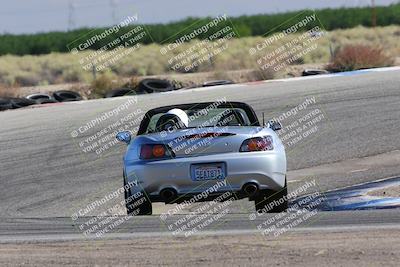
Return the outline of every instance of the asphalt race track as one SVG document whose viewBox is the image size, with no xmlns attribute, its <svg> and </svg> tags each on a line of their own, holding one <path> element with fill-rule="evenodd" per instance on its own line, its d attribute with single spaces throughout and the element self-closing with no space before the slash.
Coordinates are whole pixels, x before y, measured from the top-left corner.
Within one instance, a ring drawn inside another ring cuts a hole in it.
<svg viewBox="0 0 400 267">
<path fill-rule="evenodd" d="M 355 73 L 342 76 L 290 80 L 183 90 L 167 93 L 60 104 L 0 112 L 0 210 L 1 224 L 0 241 L 55 238 L 63 239 L 78 233 L 71 218 L 76 211 L 122 186 L 122 158 L 125 148 L 123 144 L 116 144 L 101 153 L 84 152 L 79 144 L 87 138 L 135 110 L 145 111 L 158 106 L 191 102 L 215 101 L 224 97 L 229 101 L 240 101 L 250 104 L 261 119 L 263 111 L 266 118 L 276 117 L 296 107 L 307 99 L 315 98 L 315 105 L 323 112 L 325 119 L 318 123 L 318 131 L 311 137 L 288 148 L 289 191 L 304 181 L 316 180 L 320 192 L 400 175 L 400 70 L 395 69 L 376 72 Z M 394 227 L 400 220 L 398 208 L 376 211 L 321 212 L 322 221 L 309 224 L 307 228 L 349 226 Z M 254 212 L 253 206 L 246 201 L 241 201 L 242 205 L 234 206 L 220 223 L 228 225 L 223 231 L 255 231 L 254 223 L 249 223 L 248 216 Z M 160 204 L 155 207 L 155 216 L 142 217 L 122 227 L 120 233 L 129 233 L 129 237 L 148 234 L 157 235 L 167 231 L 159 228 L 159 215 L 166 207 Z M 73 132 L 102 114 L 112 110 L 132 99 L 136 101 L 129 108 L 97 124 L 75 137 Z M 98 215 L 102 210 L 97 210 L 87 215 Z M 219 231 L 221 226 L 212 230 Z"/>
</svg>

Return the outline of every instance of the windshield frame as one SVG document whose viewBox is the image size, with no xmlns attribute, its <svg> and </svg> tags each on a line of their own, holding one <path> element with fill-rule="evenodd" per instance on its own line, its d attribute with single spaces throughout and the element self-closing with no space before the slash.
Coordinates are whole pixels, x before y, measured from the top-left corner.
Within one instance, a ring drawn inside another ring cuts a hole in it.
<svg viewBox="0 0 400 267">
<path fill-rule="evenodd" d="M 201 103 L 193 103 L 174 105 L 166 106 L 153 109 L 149 110 L 144 116 L 139 127 L 137 135 L 142 135 L 147 134 L 147 129 L 151 119 L 155 115 L 161 113 L 165 113 L 170 110 L 176 108 L 184 110 L 197 109 L 204 109 L 210 106 L 215 104 L 215 102 L 205 102 Z M 243 110 L 246 114 L 250 122 L 250 126 L 239 126 L 242 127 L 260 126 L 258 119 L 254 111 L 248 104 L 240 102 L 224 102 L 219 104 L 218 103 L 218 108 L 238 108 Z M 212 126 L 204 126 L 207 127 L 214 127 Z M 197 128 L 195 127 L 188 127 L 191 128 Z"/>
</svg>

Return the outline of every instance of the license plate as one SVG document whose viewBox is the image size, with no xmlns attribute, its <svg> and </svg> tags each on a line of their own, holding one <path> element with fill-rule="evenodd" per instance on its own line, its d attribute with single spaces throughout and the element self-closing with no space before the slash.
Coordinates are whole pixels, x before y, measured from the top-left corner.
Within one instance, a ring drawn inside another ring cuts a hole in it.
<svg viewBox="0 0 400 267">
<path fill-rule="evenodd" d="M 195 166 L 192 175 L 193 180 L 199 181 L 208 180 L 223 179 L 225 178 L 225 174 L 224 169 L 222 164 L 218 164 L 218 165 L 206 165 Z"/>
</svg>

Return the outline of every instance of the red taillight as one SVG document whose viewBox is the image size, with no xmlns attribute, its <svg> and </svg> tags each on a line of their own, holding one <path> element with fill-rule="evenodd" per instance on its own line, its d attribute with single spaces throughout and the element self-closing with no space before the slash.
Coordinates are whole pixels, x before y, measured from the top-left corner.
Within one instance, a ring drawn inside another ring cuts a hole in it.
<svg viewBox="0 0 400 267">
<path fill-rule="evenodd" d="M 141 146 L 140 154 L 140 158 L 143 159 L 152 159 L 169 158 L 173 157 L 173 153 L 166 145 L 160 144 L 146 144 Z"/>
<path fill-rule="evenodd" d="M 150 145 L 142 145 L 141 150 L 140 157 L 143 159 L 147 159 L 152 158 L 152 146 Z"/>
<path fill-rule="evenodd" d="M 271 136 L 267 136 L 263 137 L 257 137 L 248 139 L 243 142 L 241 146 L 239 151 L 241 152 L 245 152 L 260 151 L 272 150 L 274 149 L 273 144 L 273 140 Z"/>
<path fill-rule="evenodd" d="M 152 151 L 154 157 L 159 158 L 164 157 L 165 155 L 166 150 L 165 149 L 163 145 L 154 145 Z"/>
</svg>

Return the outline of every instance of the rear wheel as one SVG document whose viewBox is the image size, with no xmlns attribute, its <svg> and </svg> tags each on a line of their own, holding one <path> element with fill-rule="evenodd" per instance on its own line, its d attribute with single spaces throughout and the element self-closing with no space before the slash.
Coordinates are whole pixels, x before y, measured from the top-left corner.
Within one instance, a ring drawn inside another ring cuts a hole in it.
<svg viewBox="0 0 400 267">
<path fill-rule="evenodd" d="M 287 182 L 285 178 L 285 184 L 284 188 L 277 192 L 276 191 L 268 190 L 262 190 L 260 191 L 258 196 L 255 197 L 255 208 L 257 212 L 264 213 L 273 213 L 284 212 L 286 211 L 288 207 L 287 190 Z"/>
<path fill-rule="evenodd" d="M 151 215 L 152 213 L 152 206 L 151 202 L 147 196 L 146 192 L 139 192 L 133 195 L 132 196 L 130 188 L 127 188 L 126 183 L 127 185 L 125 178 L 124 180 L 124 184 L 125 192 L 124 190 L 125 200 L 125 205 L 127 210 L 127 214 L 132 216 L 145 215 Z"/>
</svg>

